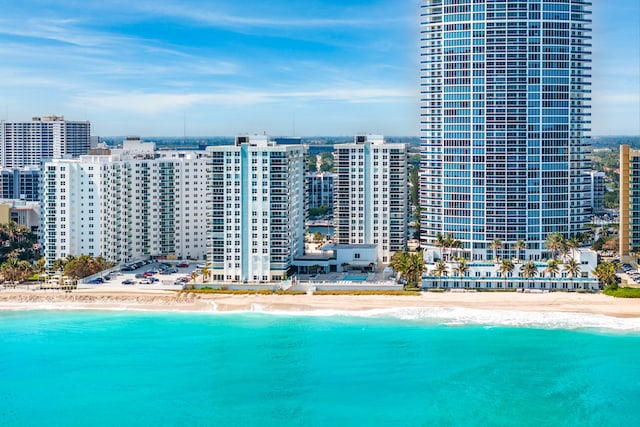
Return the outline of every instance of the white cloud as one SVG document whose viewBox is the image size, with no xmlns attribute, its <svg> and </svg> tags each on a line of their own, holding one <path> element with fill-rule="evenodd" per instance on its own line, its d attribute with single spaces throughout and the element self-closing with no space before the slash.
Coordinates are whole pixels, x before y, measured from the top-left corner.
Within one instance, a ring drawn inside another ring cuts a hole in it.
<svg viewBox="0 0 640 427">
<path fill-rule="evenodd" d="M 254 91 L 231 91 L 223 93 L 202 93 L 180 94 L 129 92 L 109 92 L 88 94 L 76 97 L 74 101 L 76 105 L 86 106 L 93 110 L 98 109 L 116 110 L 144 114 L 154 114 L 180 110 L 187 107 L 207 105 L 230 106 L 248 106 L 271 103 L 309 102 L 318 101 L 336 101 L 350 103 L 372 103 L 391 102 L 399 100 L 410 100 L 416 96 L 408 90 L 392 88 L 343 88 L 341 89 L 324 89 L 305 91 L 280 91 L 276 92 Z"/>
<path fill-rule="evenodd" d="M 146 13 L 172 17 L 186 19 L 210 26 L 232 28 L 252 27 L 265 28 L 316 28 L 351 26 L 360 26 L 380 25 L 386 23 L 395 23 L 406 22 L 407 18 L 390 17 L 362 19 L 354 18 L 314 18 L 282 17 L 278 18 L 247 16 L 236 14 L 212 11 L 217 5 L 207 4 L 207 9 L 200 8 L 195 5 L 186 8 L 183 4 L 176 4 L 168 2 L 159 2 L 155 1 L 136 4 L 140 10 Z"/>
</svg>

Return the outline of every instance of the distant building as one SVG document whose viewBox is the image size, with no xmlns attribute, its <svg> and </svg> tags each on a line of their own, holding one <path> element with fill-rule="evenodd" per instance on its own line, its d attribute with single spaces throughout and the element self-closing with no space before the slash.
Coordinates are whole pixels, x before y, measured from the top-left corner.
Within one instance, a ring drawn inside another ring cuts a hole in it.
<svg viewBox="0 0 640 427">
<path fill-rule="evenodd" d="M 264 135 L 237 136 L 233 146 L 211 146 L 206 148 L 211 158 L 209 186 L 210 195 L 209 226 L 209 262 L 213 280 L 244 282 L 272 281 L 286 279 L 292 271 L 294 258 L 304 254 L 304 224 L 307 204 L 305 182 L 305 159 L 308 148 L 304 145 L 279 145 Z"/>
<path fill-rule="evenodd" d="M 0 223 L 6 223 L 11 221 L 29 228 L 30 231 L 37 233 L 39 229 L 40 221 L 40 204 L 36 201 L 27 202 L 22 200 L 0 200 Z"/>
<path fill-rule="evenodd" d="M 276 137 L 272 139 L 279 145 L 301 145 L 302 143 L 302 138 L 300 137 Z"/>
<path fill-rule="evenodd" d="M 334 192 L 334 185 L 335 173 L 322 172 L 324 173 L 311 173 L 307 174 L 307 178 L 308 198 L 309 202 L 308 207 L 310 209 L 316 209 L 324 206 L 329 207 L 328 214 L 333 214 Z"/>
<path fill-rule="evenodd" d="M 381 135 L 357 135 L 353 143 L 335 144 L 334 159 L 335 176 L 334 181 L 334 212 L 335 242 L 340 245 L 374 244 L 377 248 L 377 263 L 389 263 L 392 253 L 406 248 L 408 208 L 407 152 L 405 144 L 387 143 Z"/>
<path fill-rule="evenodd" d="M 205 151 L 154 151 L 154 144 L 144 143 L 137 138 L 125 141 L 122 149 L 113 150 L 111 155 L 86 155 L 76 159 L 56 159 L 43 163 L 43 193 L 41 239 L 47 264 L 70 255 L 100 255 L 111 261 L 123 263 L 138 259 L 153 257 L 188 259 L 202 259 L 206 258 L 207 210 L 207 168 L 209 160 Z"/>
<path fill-rule="evenodd" d="M 605 184 L 605 173 L 597 171 L 592 171 L 589 173 L 590 181 L 590 197 L 592 212 L 592 214 L 597 215 L 604 213 L 604 206 Z"/>
<path fill-rule="evenodd" d="M 631 149 L 629 145 L 620 145 L 620 162 L 619 207 L 620 211 L 619 220 L 619 253 L 621 261 L 629 261 L 633 259 L 635 262 L 637 252 L 640 251 L 640 150 Z"/>
<path fill-rule="evenodd" d="M 0 170 L 0 199 L 12 199 L 28 201 L 40 201 L 40 183 L 41 175 L 40 168 L 35 166 L 28 166 L 17 169 L 4 168 Z"/>
<path fill-rule="evenodd" d="M 42 160 L 67 157 L 76 157 L 87 153 L 91 147 L 90 125 L 89 121 L 66 121 L 63 116 L 45 116 L 41 117 L 34 117 L 31 122 L 10 122 L 4 121 L 0 122 L 0 168 L 22 168 L 26 166 L 39 166 Z"/>
</svg>

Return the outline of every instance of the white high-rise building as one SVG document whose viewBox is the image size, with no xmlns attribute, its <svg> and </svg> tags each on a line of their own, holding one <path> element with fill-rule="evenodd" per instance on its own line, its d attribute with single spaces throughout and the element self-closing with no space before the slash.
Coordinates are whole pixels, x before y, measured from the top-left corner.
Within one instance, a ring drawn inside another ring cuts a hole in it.
<svg viewBox="0 0 640 427">
<path fill-rule="evenodd" d="M 387 143 L 381 135 L 357 135 L 353 143 L 334 145 L 334 152 L 334 211 L 335 241 L 338 245 L 353 244 L 373 244 L 377 246 L 377 261 L 383 263 L 389 263 L 392 253 L 406 248 L 408 207 L 407 156 L 406 145 L 398 143 Z"/>
<path fill-rule="evenodd" d="M 278 145 L 263 135 L 237 136 L 234 146 L 218 146 L 206 147 L 211 159 L 209 189 L 211 200 L 209 215 L 209 263 L 214 280 L 249 282 L 281 280 L 288 276 L 294 257 L 304 254 L 304 239 L 306 207 L 305 168 L 305 156 L 308 148 L 304 145 Z"/>
<path fill-rule="evenodd" d="M 63 116 L 45 116 L 41 117 L 34 117 L 31 122 L 10 122 L 4 121 L 0 122 L 0 168 L 21 168 L 27 166 L 39 166 L 42 160 L 67 157 L 76 157 L 87 153 L 91 147 L 90 122 L 86 121 L 66 121 Z"/>
<path fill-rule="evenodd" d="M 473 260 L 487 260 L 493 256 L 492 243 L 498 239 L 503 247 L 494 255 L 507 258 L 518 257 L 518 240 L 528 245 L 523 258 L 535 260 L 551 255 L 544 245 L 547 235 L 558 232 L 566 238 L 585 231 L 590 218 L 589 187 L 589 158 L 591 54 L 591 2 L 580 0 L 459 0 L 453 1 L 421 0 L 420 62 L 421 80 L 421 239 L 426 246 L 434 245 L 439 235 L 449 235 L 463 243 L 460 253 Z"/>
<path fill-rule="evenodd" d="M 205 151 L 155 151 L 155 144 L 144 144 L 137 141 L 125 141 L 124 148 L 109 155 L 86 155 L 76 159 L 56 159 L 43 163 L 41 234 L 46 261 L 49 266 L 55 259 L 84 254 L 103 257 L 114 262 L 123 262 L 153 256 L 186 259 L 204 259 L 206 255 L 207 168 L 209 160 Z"/>
</svg>

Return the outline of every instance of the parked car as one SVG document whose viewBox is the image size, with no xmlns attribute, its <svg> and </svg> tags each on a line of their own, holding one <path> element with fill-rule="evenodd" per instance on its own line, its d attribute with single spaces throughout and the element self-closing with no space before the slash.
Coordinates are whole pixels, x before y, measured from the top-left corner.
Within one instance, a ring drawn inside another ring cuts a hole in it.
<svg viewBox="0 0 640 427">
<path fill-rule="evenodd" d="M 136 282 L 130 279 L 127 279 L 122 282 L 123 285 L 134 285 Z"/>
<path fill-rule="evenodd" d="M 188 268 L 190 264 L 187 262 L 183 262 L 176 265 L 179 268 Z"/>
<path fill-rule="evenodd" d="M 159 279 L 155 277 L 149 277 L 147 280 L 151 281 L 152 283 L 159 282 Z"/>
<path fill-rule="evenodd" d="M 134 277 L 138 279 L 146 278 L 144 277 L 146 276 L 142 273 L 136 273 Z"/>
<path fill-rule="evenodd" d="M 102 284 L 104 282 L 102 278 L 94 278 L 87 282 L 90 284 Z"/>
<path fill-rule="evenodd" d="M 134 267 L 129 265 L 126 265 L 121 268 L 122 271 L 133 271 L 135 268 Z"/>
<path fill-rule="evenodd" d="M 143 284 L 152 284 L 152 281 L 148 279 L 143 279 L 138 283 Z"/>
</svg>

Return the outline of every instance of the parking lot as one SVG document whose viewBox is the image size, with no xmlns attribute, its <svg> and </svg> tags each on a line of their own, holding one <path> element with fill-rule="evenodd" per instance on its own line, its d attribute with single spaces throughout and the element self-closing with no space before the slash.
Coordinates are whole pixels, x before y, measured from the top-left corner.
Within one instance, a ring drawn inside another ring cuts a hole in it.
<svg viewBox="0 0 640 427">
<path fill-rule="evenodd" d="M 622 281 L 626 283 L 627 286 L 633 287 L 637 287 L 640 282 L 640 272 L 631 265 L 626 263 L 622 264 L 623 273 L 618 273 L 618 276 L 621 277 Z"/>
<path fill-rule="evenodd" d="M 185 279 L 191 280 L 191 275 L 194 270 L 200 273 L 199 268 L 204 267 L 204 262 L 182 261 L 165 261 L 141 262 L 124 266 L 119 271 L 115 271 L 101 275 L 102 283 L 90 283 L 78 284 L 78 289 L 130 290 L 137 289 L 166 289 L 179 290 L 189 283 Z M 199 283 L 202 279 L 202 275 L 195 280 Z M 94 280 L 94 282 L 99 282 L 99 280 Z"/>
</svg>

